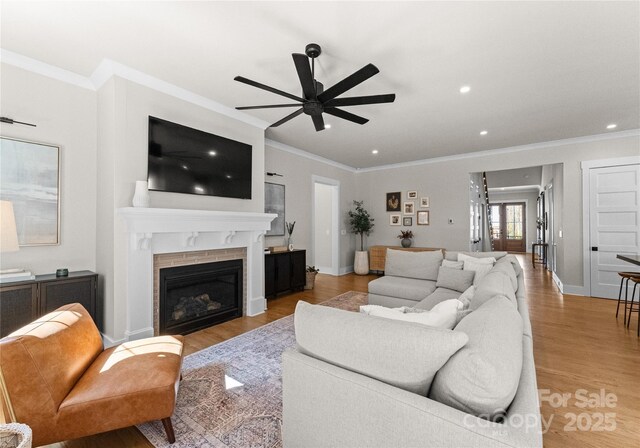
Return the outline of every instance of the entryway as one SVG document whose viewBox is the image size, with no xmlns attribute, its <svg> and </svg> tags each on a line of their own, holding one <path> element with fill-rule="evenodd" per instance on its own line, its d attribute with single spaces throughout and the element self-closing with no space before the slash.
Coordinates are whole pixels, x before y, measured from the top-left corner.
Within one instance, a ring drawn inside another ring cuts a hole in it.
<svg viewBox="0 0 640 448">
<path fill-rule="evenodd" d="M 526 241 L 526 204 L 522 202 L 520 203 L 490 203 L 491 212 L 492 236 L 493 250 L 499 251 L 518 252 L 526 252 L 527 248 Z"/>
<path fill-rule="evenodd" d="M 322 273 L 334 275 L 339 275 L 339 239 L 340 235 L 339 224 L 339 206 L 340 186 L 339 181 L 332 179 L 316 176 L 312 176 L 312 242 L 313 251 L 312 256 L 313 264 Z"/>
</svg>

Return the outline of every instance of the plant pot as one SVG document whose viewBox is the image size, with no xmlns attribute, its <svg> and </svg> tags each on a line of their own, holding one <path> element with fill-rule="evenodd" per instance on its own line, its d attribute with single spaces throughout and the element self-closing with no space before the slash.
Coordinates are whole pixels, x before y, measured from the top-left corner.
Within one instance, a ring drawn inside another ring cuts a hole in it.
<svg viewBox="0 0 640 448">
<path fill-rule="evenodd" d="M 355 254 L 354 268 L 354 272 L 358 275 L 367 275 L 369 272 L 369 268 L 368 251 L 356 251 Z"/>
<path fill-rule="evenodd" d="M 403 248 L 407 248 L 411 247 L 412 243 L 412 240 L 408 238 L 405 238 L 401 240 L 401 244 Z"/>
<path fill-rule="evenodd" d="M 304 288 L 306 290 L 310 290 L 314 288 L 315 280 L 317 273 L 315 272 L 306 272 L 306 282 Z"/>
</svg>

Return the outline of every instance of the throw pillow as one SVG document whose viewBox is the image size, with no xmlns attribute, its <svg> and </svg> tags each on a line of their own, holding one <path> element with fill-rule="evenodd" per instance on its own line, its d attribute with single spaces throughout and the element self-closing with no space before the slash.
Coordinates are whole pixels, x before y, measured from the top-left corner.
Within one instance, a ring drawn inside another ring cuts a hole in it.
<svg viewBox="0 0 640 448">
<path fill-rule="evenodd" d="M 432 251 L 416 252 L 387 249 L 385 264 L 385 275 L 435 281 L 437 277 L 439 268 L 443 259 L 442 250 Z"/>
<path fill-rule="evenodd" d="M 523 359 L 523 321 L 520 315 L 504 296 L 497 296 L 475 311 L 463 318 L 455 329 L 469 335 L 469 343 L 454 355 L 449 360 L 436 375 L 428 397 L 467 413 L 495 421 L 499 419 L 511 403 L 515 395 L 520 381 Z"/>
<path fill-rule="evenodd" d="M 436 283 L 436 287 L 441 287 L 460 292 L 463 292 L 470 287 L 473 283 L 476 272 L 471 270 L 461 270 L 444 267 L 440 267 Z"/>
<path fill-rule="evenodd" d="M 464 270 L 468 270 L 475 271 L 476 273 L 473 283 L 476 287 L 481 279 L 492 269 L 496 259 L 493 257 L 480 258 L 474 257 L 459 253 L 458 258 L 459 261 L 463 261 L 464 265 Z"/>
<path fill-rule="evenodd" d="M 468 337 L 464 333 L 412 323 L 366 316 L 361 314 L 319 305 L 312 305 L 299 300 L 294 316 L 295 335 L 299 351 L 307 355 L 378 380 L 402 389 L 425 396 L 429 390 L 435 374 L 453 354 L 466 344 Z"/>
<path fill-rule="evenodd" d="M 453 261 L 444 259 L 442 263 L 442 267 L 446 267 L 449 268 L 462 270 L 465 264 L 461 261 Z"/>
<path fill-rule="evenodd" d="M 456 299 L 447 300 L 438 304 L 428 311 L 424 310 L 420 310 L 421 312 L 406 313 L 401 309 L 394 309 L 376 305 L 365 305 L 360 307 L 360 312 L 367 315 L 390 319 L 416 323 L 429 326 L 441 328 L 451 329 L 456 325 L 458 311 L 463 309 L 463 303 Z"/>
<path fill-rule="evenodd" d="M 475 286 L 471 285 L 462 294 L 458 299 L 459 300 L 464 304 L 465 308 L 468 308 L 474 296 L 475 292 Z"/>
</svg>

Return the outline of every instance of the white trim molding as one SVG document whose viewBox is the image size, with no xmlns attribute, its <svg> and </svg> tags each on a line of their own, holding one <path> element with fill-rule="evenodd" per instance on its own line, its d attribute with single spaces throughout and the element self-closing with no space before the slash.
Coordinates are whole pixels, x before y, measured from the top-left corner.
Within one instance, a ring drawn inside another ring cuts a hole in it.
<svg viewBox="0 0 640 448">
<path fill-rule="evenodd" d="M 554 271 L 550 271 L 552 272 L 552 277 L 558 288 L 560 292 L 560 293 L 564 293 L 563 284 L 559 277 L 558 277 Z"/>
<path fill-rule="evenodd" d="M 268 146 L 278 150 L 292 154 L 318 162 L 326 164 L 353 173 L 357 173 L 358 169 L 332 160 L 289 145 L 269 139 L 265 139 L 265 147 Z"/>
<path fill-rule="evenodd" d="M 581 286 L 567 285 L 563 285 L 563 294 L 577 295 L 580 296 L 587 296 L 590 295 L 585 293 L 585 288 Z"/>
<path fill-rule="evenodd" d="M 346 275 L 350 273 L 354 272 L 354 266 L 353 265 L 349 266 L 341 267 L 339 273 L 340 276 Z"/>
</svg>

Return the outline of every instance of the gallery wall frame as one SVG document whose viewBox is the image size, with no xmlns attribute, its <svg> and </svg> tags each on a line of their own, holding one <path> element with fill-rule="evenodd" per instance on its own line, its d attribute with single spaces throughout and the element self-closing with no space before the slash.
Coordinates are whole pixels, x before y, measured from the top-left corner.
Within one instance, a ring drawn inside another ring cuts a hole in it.
<svg viewBox="0 0 640 448">
<path fill-rule="evenodd" d="M 401 192 L 392 192 L 390 193 L 386 193 L 386 212 L 399 212 L 401 209 Z"/>
<path fill-rule="evenodd" d="M 417 214 L 417 225 L 429 225 L 429 218 L 430 212 L 428 211 L 418 211 Z"/>
<path fill-rule="evenodd" d="M 13 202 L 19 246 L 49 246 L 60 245 L 61 223 L 60 172 L 61 148 L 56 145 L 0 136 L 0 199 Z"/>
<path fill-rule="evenodd" d="M 285 198 L 285 185 L 265 182 L 265 213 L 273 213 L 278 216 L 271 222 L 271 228 L 266 233 L 267 236 L 285 236 L 285 211 L 286 207 Z"/>
</svg>

